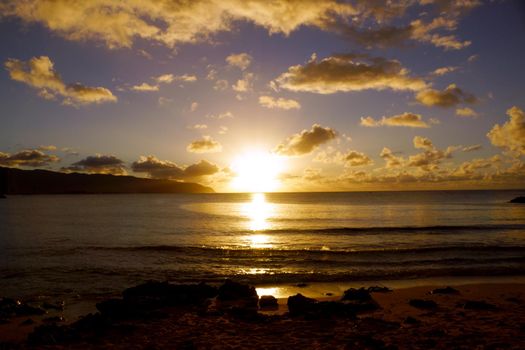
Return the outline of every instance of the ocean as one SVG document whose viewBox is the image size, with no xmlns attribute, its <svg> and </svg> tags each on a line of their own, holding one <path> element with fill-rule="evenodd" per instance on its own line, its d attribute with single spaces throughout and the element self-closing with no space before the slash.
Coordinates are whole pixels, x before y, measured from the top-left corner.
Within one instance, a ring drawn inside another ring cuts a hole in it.
<svg viewBox="0 0 525 350">
<path fill-rule="evenodd" d="M 42 296 L 64 299 L 115 293 L 125 288 L 150 279 L 178 282 L 216 282 L 231 278 L 258 285 L 371 280 L 391 280 L 457 276 L 521 276 L 525 274 L 525 205 L 508 203 L 511 198 L 523 195 L 525 191 L 423 191 L 415 192 L 289 193 L 254 194 L 167 194 L 12 196 L 0 201 L 0 296 L 31 298 Z"/>
</svg>

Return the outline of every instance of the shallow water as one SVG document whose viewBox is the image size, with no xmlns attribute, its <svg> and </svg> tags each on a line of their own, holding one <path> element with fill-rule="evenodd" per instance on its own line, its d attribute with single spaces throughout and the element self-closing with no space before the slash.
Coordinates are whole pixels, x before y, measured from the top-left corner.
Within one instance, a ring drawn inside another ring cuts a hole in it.
<svg viewBox="0 0 525 350">
<path fill-rule="evenodd" d="M 13 196 L 0 202 L 0 295 L 19 296 L 50 295 L 54 296 L 89 295 L 111 293 L 148 279 L 166 279 L 177 282 L 200 281 L 216 281 L 231 277 L 258 284 L 426 278 L 436 276 L 494 276 L 523 274 L 525 270 L 525 205 L 507 203 L 512 198 L 523 195 L 523 191 L 437 191 L 432 192 L 287 193 L 283 194 L 217 194 Z"/>
</svg>

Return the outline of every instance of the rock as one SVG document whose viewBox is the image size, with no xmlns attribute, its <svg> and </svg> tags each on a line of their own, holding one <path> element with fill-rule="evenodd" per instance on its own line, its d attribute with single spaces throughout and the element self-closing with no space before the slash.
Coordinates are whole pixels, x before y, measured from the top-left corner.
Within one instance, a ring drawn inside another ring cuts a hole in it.
<svg viewBox="0 0 525 350">
<path fill-rule="evenodd" d="M 287 303 L 289 312 L 291 316 L 306 316 L 312 319 L 332 317 L 334 316 L 341 317 L 355 317 L 355 311 L 353 306 L 351 305 L 339 302 L 319 302 L 314 299 L 306 297 L 299 293 L 294 296 L 290 296 Z"/>
<path fill-rule="evenodd" d="M 108 299 L 96 304 L 96 307 L 103 316 L 116 319 L 121 319 L 139 316 L 143 314 L 143 310 L 139 307 L 138 303 L 132 303 L 122 299 Z"/>
<path fill-rule="evenodd" d="M 35 321 L 33 319 L 29 318 L 27 319 L 20 323 L 22 324 L 19 325 L 24 326 L 31 325 L 35 323 Z"/>
<path fill-rule="evenodd" d="M 352 301 L 367 302 L 372 300 L 370 293 L 367 289 L 363 288 L 361 288 L 357 289 L 351 288 L 344 292 L 344 294 L 341 300 L 344 301 Z"/>
<path fill-rule="evenodd" d="M 246 307 L 250 306 L 257 307 L 258 301 L 259 299 L 255 288 L 251 286 L 246 285 L 231 281 L 232 280 L 226 280 L 224 284 L 219 287 L 217 299 L 222 302 L 235 302 L 233 301 L 242 302 Z"/>
<path fill-rule="evenodd" d="M 470 310 L 486 310 L 490 311 L 492 310 L 496 310 L 497 308 L 496 306 L 491 304 L 484 301 L 467 301 L 461 306 L 465 309 Z"/>
<path fill-rule="evenodd" d="M 54 324 L 49 324 L 47 325 L 42 325 L 35 328 L 32 333 L 29 334 L 27 340 L 28 344 L 32 346 L 41 345 L 56 345 L 57 343 L 61 343 L 71 338 L 70 337 L 67 326 L 61 326 Z"/>
<path fill-rule="evenodd" d="M 55 316 L 53 317 L 48 317 L 43 319 L 42 321 L 45 323 L 54 323 L 63 322 L 66 320 L 61 316 Z"/>
<path fill-rule="evenodd" d="M 145 283 L 125 290 L 122 294 L 124 299 L 130 301 L 135 301 L 139 300 L 150 303 L 152 307 L 169 306 L 181 306 L 200 305 L 208 299 L 216 296 L 218 292 L 216 288 L 208 285 L 204 283 L 196 284 L 179 285 L 166 282 L 149 281 Z"/>
<path fill-rule="evenodd" d="M 0 194 L 0 199 L 6 199 L 7 198 L 4 194 Z"/>
<path fill-rule="evenodd" d="M 314 299 L 306 297 L 299 293 L 294 296 L 289 296 L 287 303 L 288 309 L 291 315 L 298 315 L 305 314 L 313 310 L 313 305 L 317 303 L 318 301 Z"/>
<path fill-rule="evenodd" d="M 329 292 L 323 294 L 326 296 L 333 296 L 333 293 Z"/>
<path fill-rule="evenodd" d="M 409 301 L 409 305 L 413 306 L 413 307 L 421 309 L 434 309 L 438 306 L 434 301 L 430 300 L 416 299 L 412 299 Z"/>
<path fill-rule="evenodd" d="M 59 311 L 63 311 L 65 303 L 63 302 L 65 301 L 61 301 L 55 304 L 44 302 L 41 306 L 42 308 L 47 310 L 51 309 Z"/>
<path fill-rule="evenodd" d="M 371 286 L 367 288 L 368 292 L 373 293 L 371 292 L 381 293 L 392 292 L 392 289 L 388 288 L 389 287 L 377 286 Z"/>
<path fill-rule="evenodd" d="M 303 288 L 308 286 L 308 284 L 306 283 L 298 283 L 294 286 L 298 287 Z"/>
<path fill-rule="evenodd" d="M 444 288 L 437 288 L 431 291 L 430 294 L 459 294 L 459 291 L 449 286 L 448 286 Z"/>
<path fill-rule="evenodd" d="M 31 306 L 26 303 L 16 300 L 8 298 L 0 298 L 0 318 L 7 318 L 15 316 L 20 316 L 41 315 L 45 313 L 45 311 L 39 308 Z"/>
<path fill-rule="evenodd" d="M 521 204 L 525 203 L 525 198 L 524 196 L 520 196 L 515 198 L 511 200 L 510 199 L 510 203 L 521 203 Z"/>
<path fill-rule="evenodd" d="M 413 317 L 409 316 L 408 316 L 404 319 L 404 323 L 407 324 L 419 324 L 420 322 L 420 321 Z"/>
<path fill-rule="evenodd" d="M 259 300 L 259 307 L 262 309 L 277 309 L 278 307 L 278 302 L 276 298 L 270 295 L 263 295 L 265 296 L 261 296 Z"/>
</svg>

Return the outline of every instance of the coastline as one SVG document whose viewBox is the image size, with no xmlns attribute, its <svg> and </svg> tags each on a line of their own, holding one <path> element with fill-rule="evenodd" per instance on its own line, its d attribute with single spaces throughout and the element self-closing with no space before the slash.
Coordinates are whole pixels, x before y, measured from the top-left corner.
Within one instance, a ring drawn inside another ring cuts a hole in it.
<svg viewBox="0 0 525 350">
<path fill-rule="evenodd" d="M 123 319 L 105 329 L 101 337 L 91 344 L 80 336 L 79 341 L 57 342 L 53 344 L 36 344 L 37 346 L 79 348 L 87 347 L 102 348 L 125 348 L 131 345 L 140 348 L 154 345 L 160 348 L 192 344 L 193 348 L 229 348 L 232 343 L 241 348 L 259 347 L 266 348 L 303 348 L 309 344 L 316 344 L 314 348 L 327 348 L 340 347 L 352 342 L 365 348 L 446 348 L 453 346 L 488 346 L 495 343 L 494 348 L 522 348 L 525 344 L 525 338 L 522 334 L 525 320 L 525 276 L 497 278 L 459 278 L 392 281 L 380 283 L 312 284 L 303 287 L 276 285 L 257 286 L 258 296 L 274 293 L 278 300 L 278 309 L 262 310 L 255 313 L 239 314 L 219 311 L 212 306 L 205 311 L 196 308 L 172 307 L 161 308 L 162 317 Z M 290 317 L 287 306 L 288 296 L 298 293 L 322 302 L 338 302 L 347 287 L 378 286 L 391 287 L 391 292 L 374 292 L 370 294 L 379 308 L 369 312 L 357 312 L 357 318 L 342 317 L 336 314 L 298 317 Z M 31 325 L 21 325 L 29 317 L 17 317 L 0 326 L 0 345 L 7 347 L 26 347 L 25 341 L 34 328 L 39 325 L 67 327 L 76 321 L 74 314 L 82 315 L 91 312 L 87 303 L 73 312 L 74 305 L 69 305 L 61 312 L 54 310 L 40 317 L 49 319 L 61 315 L 68 315 L 64 322 L 37 321 Z M 437 304 L 436 308 L 419 308 L 409 305 L 412 299 L 431 300 Z M 470 301 L 485 303 L 491 307 L 487 309 L 467 309 L 464 304 Z M 429 294 L 433 289 L 451 286 L 459 293 L 445 294 Z M 122 338 L 120 328 L 124 324 L 134 331 Z M 413 341 L 413 346 L 404 346 L 399 342 Z M 332 325 L 327 330 L 325 323 Z"/>
</svg>

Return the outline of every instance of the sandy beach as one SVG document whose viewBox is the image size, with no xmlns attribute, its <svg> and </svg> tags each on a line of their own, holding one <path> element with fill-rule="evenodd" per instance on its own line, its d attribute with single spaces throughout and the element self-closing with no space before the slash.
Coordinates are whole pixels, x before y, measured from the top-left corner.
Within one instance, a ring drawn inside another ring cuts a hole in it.
<svg viewBox="0 0 525 350">
<path fill-rule="evenodd" d="M 70 348 L 161 349 L 165 348 L 192 349 L 403 349 L 520 349 L 525 347 L 525 283 L 484 283 L 459 285 L 447 289 L 445 285 L 431 285 L 372 292 L 369 300 L 365 298 L 365 304 L 377 306 L 371 311 L 341 312 L 347 305 L 362 305 L 363 300 L 340 301 L 342 295 L 329 295 L 319 298 L 315 308 L 303 307 L 288 310 L 289 298 L 278 298 L 278 307 L 259 311 L 248 305 L 245 296 L 239 295 L 237 300 L 221 302 L 215 298 L 198 305 L 155 306 L 146 314 L 135 314 L 116 308 L 103 309 L 102 315 L 84 317 L 82 321 L 61 326 L 62 322 L 47 321 L 40 327 L 38 321 L 31 325 L 24 321 L 32 317 L 14 317 L 0 327 L 1 348 Z M 306 286 L 303 293 L 307 296 L 315 291 Z M 146 295 L 148 302 L 153 300 L 151 295 Z M 42 319 L 44 315 L 32 319 Z"/>
</svg>

